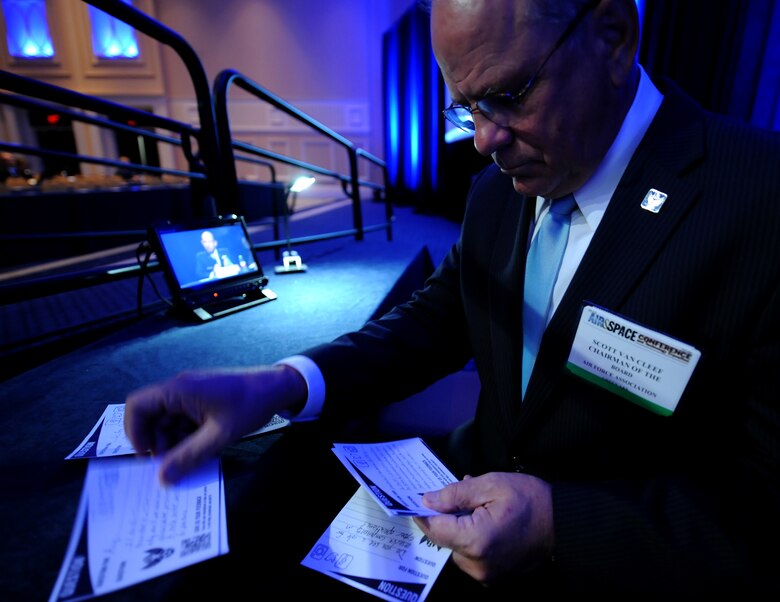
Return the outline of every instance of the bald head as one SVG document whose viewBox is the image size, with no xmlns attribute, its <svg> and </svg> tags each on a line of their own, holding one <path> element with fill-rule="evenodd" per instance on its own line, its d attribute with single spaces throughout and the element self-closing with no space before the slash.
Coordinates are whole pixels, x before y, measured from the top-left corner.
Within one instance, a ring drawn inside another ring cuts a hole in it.
<svg viewBox="0 0 780 602">
<path fill-rule="evenodd" d="M 515 21 L 512 17 L 512 6 L 502 4 L 501 19 L 495 19 L 490 17 L 496 13 L 490 10 L 490 2 L 486 0 L 435 0 L 432 6 L 431 19 L 431 34 L 434 53 L 438 49 L 448 48 L 456 44 L 458 39 L 462 45 L 463 54 L 468 55 L 473 46 L 482 44 L 488 36 L 493 35 L 497 38 L 503 39 L 510 35 L 516 26 Z M 440 61 L 451 62 L 447 55 L 437 55 Z M 487 23 L 492 23 L 492 27 L 487 27 Z"/>
<path fill-rule="evenodd" d="M 638 80 L 636 50 L 638 43 L 638 21 L 633 0 L 433 0 L 431 8 L 431 34 L 434 53 L 454 103 L 470 107 L 474 117 L 474 145 L 480 153 L 491 156 L 504 173 L 512 177 L 516 189 L 526 195 L 561 196 L 578 188 L 592 175 L 611 145 L 632 102 Z M 499 98 L 505 109 L 498 120 L 495 113 L 478 106 L 486 98 Z"/>
<path fill-rule="evenodd" d="M 203 231 L 201 235 L 201 243 L 205 251 L 209 253 L 213 253 L 217 246 L 217 242 L 213 235 L 211 231 Z"/>
<path fill-rule="evenodd" d="M 591 0 L 428 0 L 422 3 L 431 12 L 432 40 L 434 49 L 455 37 L 461 40 L 494 39 L 499 45 L 508 43 L 512 38 L 524 30 L 530 28 L 542 29 L 546 27 L 553 27 L 570 22 L 576 15 Z"/>
<path fill-rule="evenodd" d="M 518 5 L 517 8 L 525 12 L 529 18 L 558 20 L 573 17 L 574 13 L 588 0 L 510 0 L 510 3 Z M 436 4 L 442 5 L 447 4 L 454 10 L 462 10 L 467 11 L 478 7 L 491 9 L 495 10 L 503 0 L 488 1 L 482 0 L 419 0 L 418 5 L 424 10 L 431 12 Z"/>
</svg>

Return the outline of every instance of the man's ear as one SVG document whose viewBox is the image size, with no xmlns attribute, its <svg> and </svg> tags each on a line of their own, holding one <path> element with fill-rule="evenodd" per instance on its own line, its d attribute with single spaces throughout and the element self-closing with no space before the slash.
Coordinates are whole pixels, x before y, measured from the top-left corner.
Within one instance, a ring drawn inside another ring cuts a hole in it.
<svg viewBox="0 0 780 602">
<path fill-rule="evenodd" d="M 636 59 L 640 35 L 640 28 L 637 8 L 634 0 L 601 0 L 594 10 L 594 19 L 596 30 L 596 39 L 603 45 L 602 50 L 606 53 L 608 68 L 613 85 L 621 87 L 631 75 Z"/>
</svg>

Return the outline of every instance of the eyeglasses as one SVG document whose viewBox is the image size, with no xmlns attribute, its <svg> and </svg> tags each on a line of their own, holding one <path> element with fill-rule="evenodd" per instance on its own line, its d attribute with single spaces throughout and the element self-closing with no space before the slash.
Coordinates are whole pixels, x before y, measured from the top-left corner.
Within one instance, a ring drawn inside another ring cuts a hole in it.
<svg viewBox="0 0 780 602">
<path fill-rule="evenodd" d="M 479 112 L 492 122 L 503 127 L 509 124 L 513 117 L 516 107 L 520 105 L 530 92 L 543 68 L 556 51 L 562 45 L 588 13 L 597 6 L 600 0 L 592 0 L 582 7 L 547 54 L 536 71 L 524 86 L 517 93 L 498 93 L 490 94 L 476 101 L 474 107 L 467 105 L 453 103 L 447 108 L 443 110 L 444 117 L 456 126 L 465 131 L 473 133 L 476 129 L 473 114 Z"/>
</svg>

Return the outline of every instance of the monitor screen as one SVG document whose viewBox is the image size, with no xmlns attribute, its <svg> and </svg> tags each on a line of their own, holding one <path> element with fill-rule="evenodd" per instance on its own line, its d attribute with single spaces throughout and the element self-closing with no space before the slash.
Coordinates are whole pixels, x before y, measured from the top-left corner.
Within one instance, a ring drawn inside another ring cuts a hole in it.
<svg viewBox="0 0 780 602">
<path fill-rule="evenodd" d="M 227 218 L 209 222 L 208 220 L 186 224 L 158 226 L 156 230 L 159 248 L 164 254 L 167 262 L 180 289 L 187 289 L 225 279 L 242 276 L 262 275 L 262 271 L 256 260 L 242 218 Z"/>
</svg>

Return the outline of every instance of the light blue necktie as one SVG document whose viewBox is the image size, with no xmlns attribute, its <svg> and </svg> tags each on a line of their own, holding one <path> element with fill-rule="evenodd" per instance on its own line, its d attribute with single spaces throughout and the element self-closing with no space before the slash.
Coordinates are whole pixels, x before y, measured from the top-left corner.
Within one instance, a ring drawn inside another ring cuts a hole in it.
<svg viewBox="0 0 780 602">
<path fill-rule="evenodd" d="M 573 194 L 552 201 L 550 208 L 532 242 L 526 260 L 523 313 L 523 333 L 522 395 L 524 399 L 526 390 L 546 325 L 551 305 L 552 293 L 567 243 L 570 224 L 570 216 L 576 205 Z"/>
</svg>

